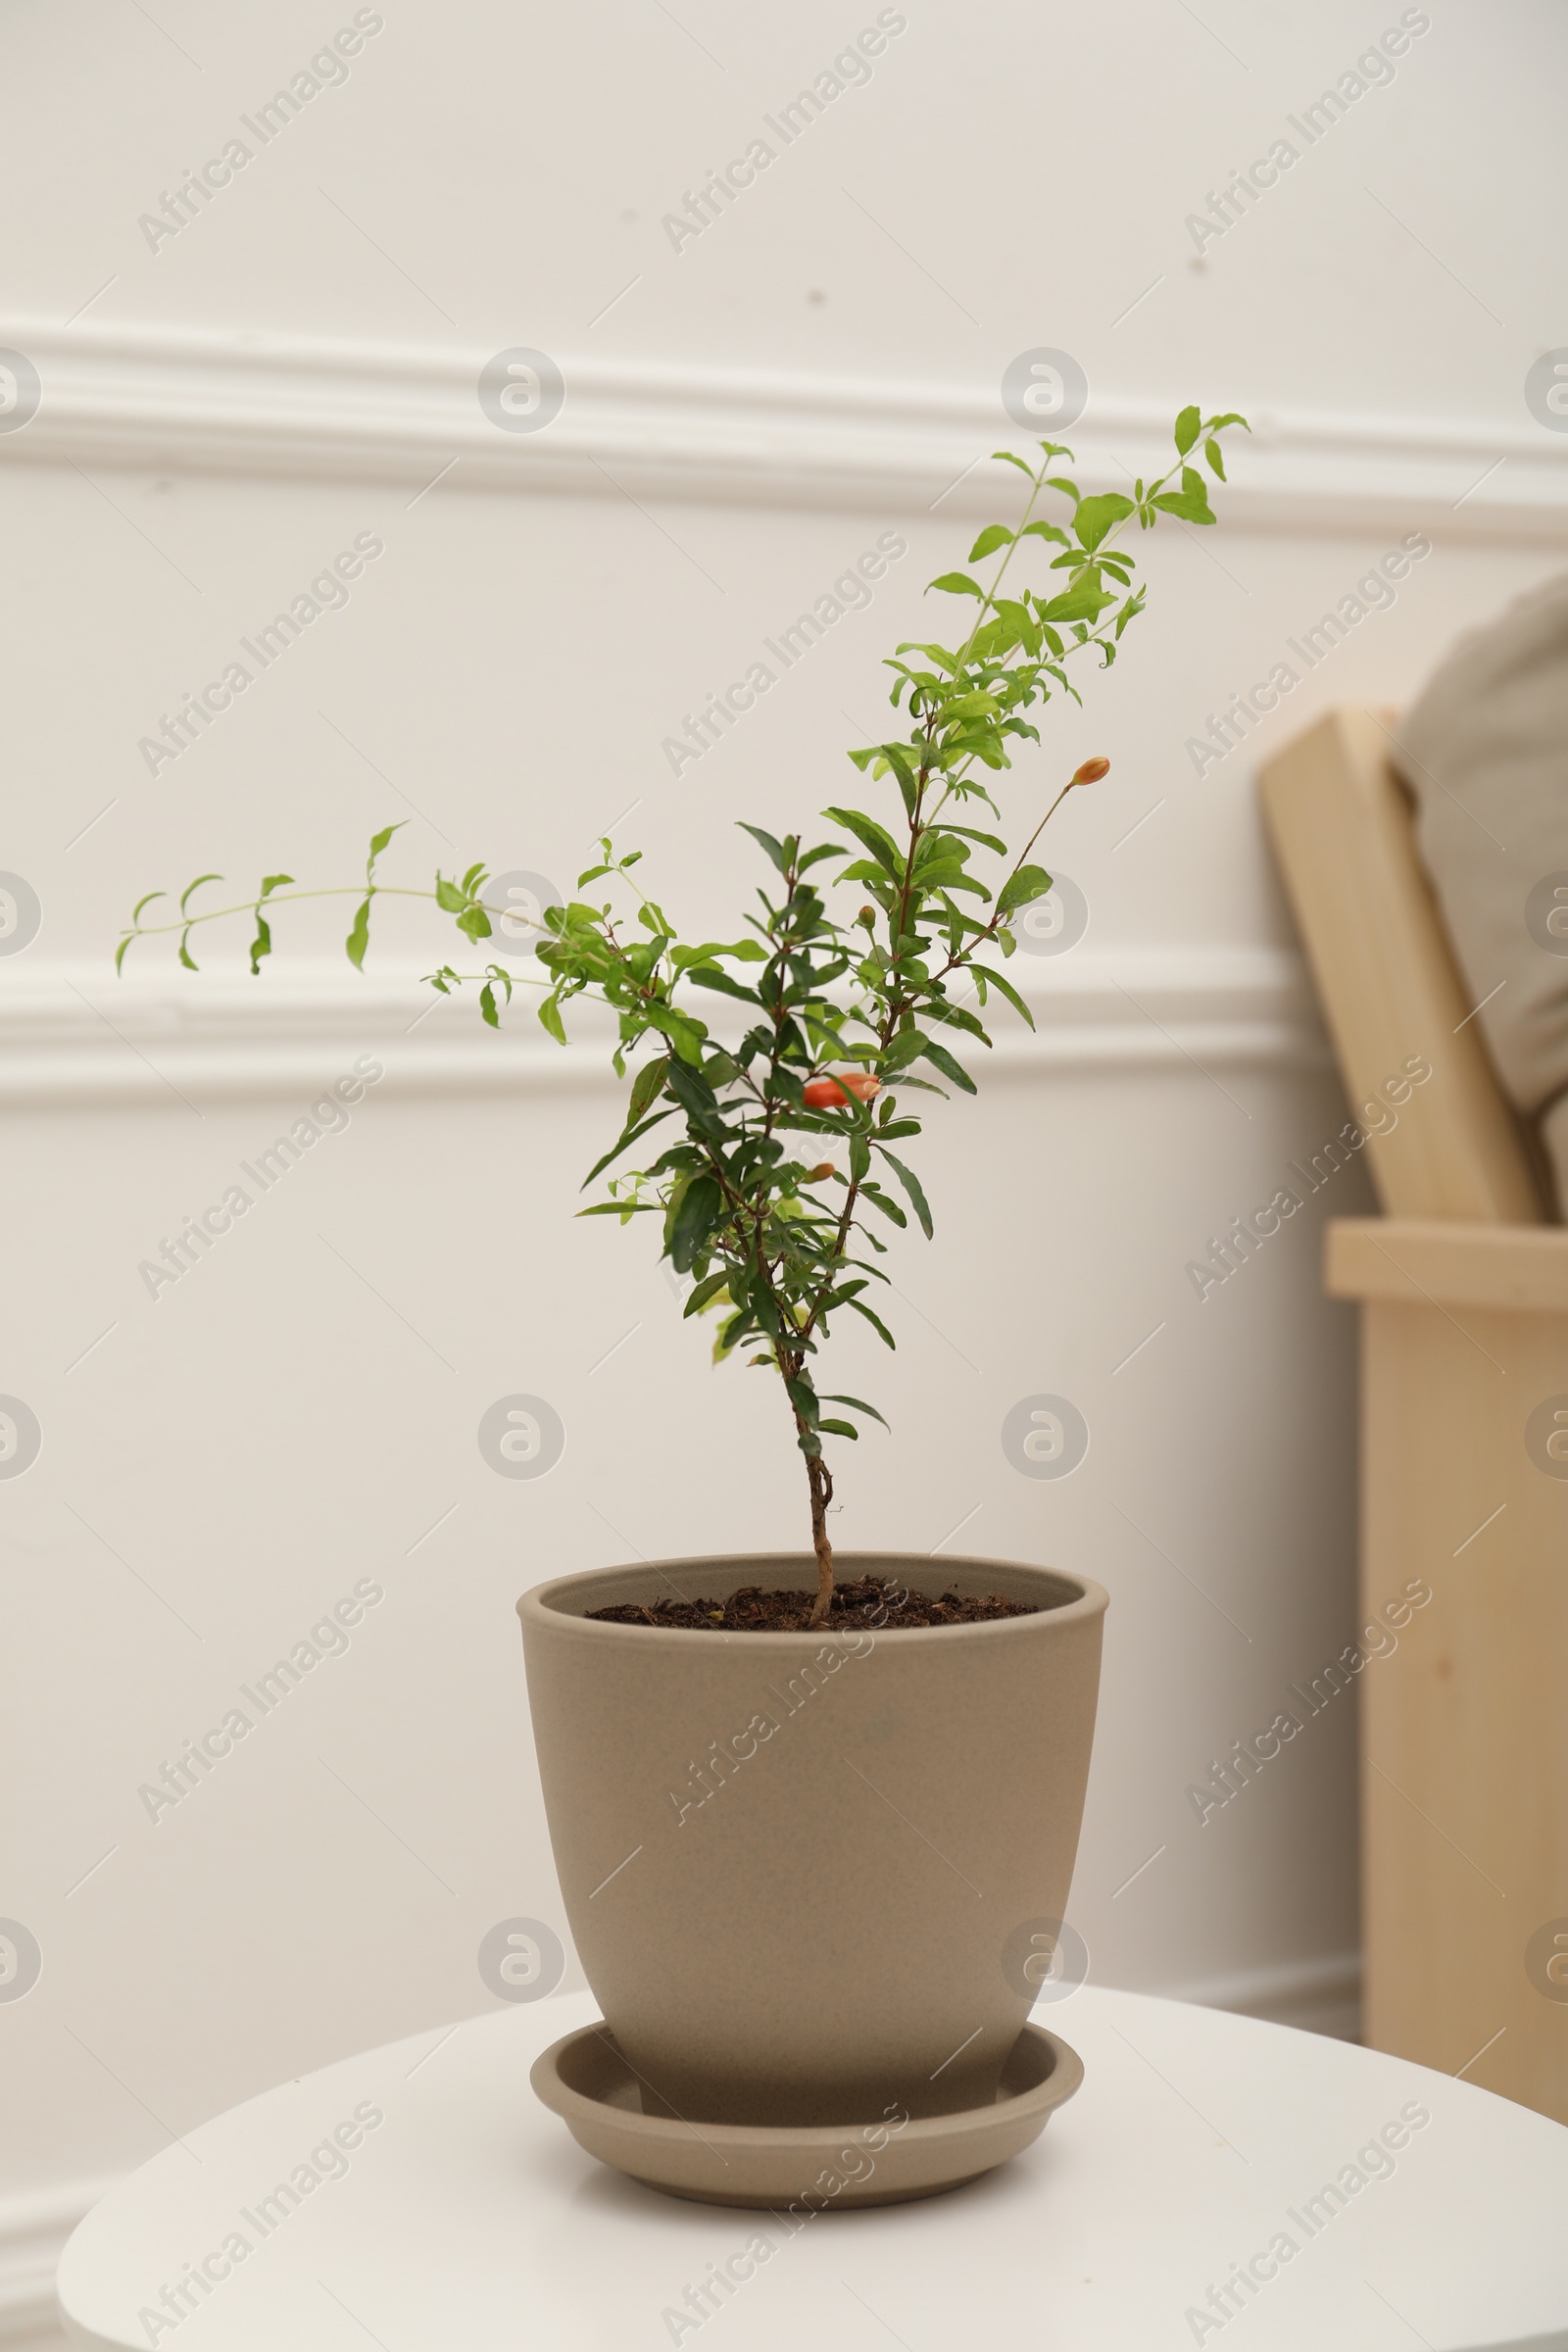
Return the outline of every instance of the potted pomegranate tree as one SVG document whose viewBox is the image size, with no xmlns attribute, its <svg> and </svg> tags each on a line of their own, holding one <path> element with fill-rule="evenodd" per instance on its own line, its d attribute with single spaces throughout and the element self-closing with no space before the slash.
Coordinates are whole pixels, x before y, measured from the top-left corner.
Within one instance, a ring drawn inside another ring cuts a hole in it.
<svg viewBox="0 0 1568 2352">
<path fill-rule="evenodd" d="M 965 1054 L 986 1046 L 992 995 L 1031 1020 L 1005 970 L 1016 913 L 1053 888 L 1035 844 L 1066 793 L 1106 773 L 1102 758 L 1010 808 L 1012 752 L 1040 740 L 1031 714 L 1073 684 L 1084 657 L 1108 667 L 1143 602 L 1126 535 L 1164 514 L 1212 523 L 1197 447 L 1223 480 L 1219 435 L 1241 417 L 1179 415 L 1174 466 L 1131 492 L 1085 496 L 1053 466 L 1071 453 L 1046 441 L 1036 462 L 998 452 L 1028 483 L 1019 517 L 982 530 L 967 561 L 997 560 L 987 580 L 953 570 L 931 582 L 963 615 L 955 643 L 906 642 L 889 662 L 898 729 L 849 758 L 882 791 L 877 811 L 836 801 L 823 839 L 751 826 L 765 877 L 738 936 L 688 941 L 640 881 L 638 857 L 606 840 L 571 903 L 541 914 L 536 969 L 439 967 L 428 979 L 442 993 L 476 984 L 483 1017 L 496 1025 L 519 986 L 543 988 L 537 1018 L 559 1042 L 576 998 L 608 1004 L 619 1022 L 613 1067 L 629 1082 L 621 1130 L 584 1181 L 606 1187 L 582 1214 L 656 1220 L 663 1256 L 692 1283 L 684 1313 L 711 1318 L 715 1354 L 773 1374 L 808 1494 L 810 1550 L 664 1561 L 567 1575 L 518 1601 L 543 1789 L 566 1915 L 607 2022 L 544 2054 L 534 2082 L 590 2148 L 659 2185 L 718 2202 L 821 2205 L 899 2199 L 972 2177 L 1027 2142 L 1079 2077 L 1071 2051 L 1026 2022 L 1059 1932 L 1073 1867 L 1093 1735 L 1105 1592 L 1083 1577 L 1034 1565 L 879 1553 L 833 1556 L 831 1454 L 876 1407 L 820 1381 L 831 1335 L 853 1316 L 895 1345 L 878 1301 L 890 1238 L 933 1216 L 909 1154 L 921 1092 L 976 1092 Z M 274 873 L 240 906 L 220 907 L 149 923 L 143 898 L 121 944 L 176 931 L 185 964 L 196 927 L 247 910 L 257 972 L 293 884 Z M 424 892 L 475 946 L 495 937 L 482 863 Z M 346 952 L 362 967 L 390 826 L 374 836 Z"/>
</svg>

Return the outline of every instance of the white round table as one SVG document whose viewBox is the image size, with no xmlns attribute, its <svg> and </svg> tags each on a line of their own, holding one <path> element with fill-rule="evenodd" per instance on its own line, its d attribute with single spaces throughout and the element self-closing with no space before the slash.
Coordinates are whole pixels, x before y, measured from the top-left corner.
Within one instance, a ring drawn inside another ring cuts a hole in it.
<svg viewBox="0 0 1568 2352">
<path fill-rule="evenodd" d="M 1478 2352 L 1494 2347 L 1568 2348 L 1568 2130 L 1467 2083 L 1343 2043 L 1173 2002 L 1086 1986 L 1037 2013 L 1082 2053 L 1087 2080 L 1031 2151 L 977 2182 L 928 2202 L 797 2219 L 678 2202 L 597 2166 L 530 2093 L 527 2071 L 543 2046 L 598 2014 L 588 1993 L 514 2007 L 357 2056 L 271 2091 L 193 2132 L 117 2186 L 74 2231 L 59 2267 L 59 2297 L 69 2339 L 98 2349 L 176 2344 L 193 2352 L 626 2352 L 702 2340 L 703 2352 L 1156 2352 L 1223 2341 L 1227 2352 Z"/>
</svg>

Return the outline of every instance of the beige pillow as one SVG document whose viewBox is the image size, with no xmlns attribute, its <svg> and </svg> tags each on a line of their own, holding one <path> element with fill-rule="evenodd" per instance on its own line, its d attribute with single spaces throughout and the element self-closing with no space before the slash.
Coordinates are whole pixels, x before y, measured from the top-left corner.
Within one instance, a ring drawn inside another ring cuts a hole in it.
<svg viewBox="0 0 1568 2352">
<path fill-rule="evenodd" d="M 1492 622 L 1458 641 L 1399 727 L 1395 764 L 1416 801 L 1418 844 L 1503 1089 L 1526 1116 L 1537 1121 L 1557 1184 L 1559 1213 L 1568 1213 L 1568 576 L 1531 592 Z"/>
</svg>

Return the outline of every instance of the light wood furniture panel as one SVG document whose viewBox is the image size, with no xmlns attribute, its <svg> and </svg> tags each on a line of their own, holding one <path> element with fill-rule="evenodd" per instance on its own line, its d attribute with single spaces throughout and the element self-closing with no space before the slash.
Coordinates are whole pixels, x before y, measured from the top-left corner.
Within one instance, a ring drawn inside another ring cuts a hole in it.
<svg viewBox="0 0 1568 2352">
<path fill-rule="evenodd" d="M 1568 2003 L 1549 2000 L 1526 1972 L 1529 1939 L 1548 1920 L 1568 1921 L 1568 1483 L 1547 1474 L 1526 1450 L 1526 1422 L 1542 1400 L 1568 1396 L 1568 1233 L 1367 1219 L 1330 1227 L 1327 1277 L 1331 1294 L 1362 1300 L 1361 1624 L 1414 1578 L 1432 1589 L 1388 1656 L 1370 1659 L 1360 1673 L 1364 2037 L 1373 2045 L 1469 2079 L 1568 2122 Z M 1518 1297 L 1530 1273 L 1541 1277 L 1535 1300 Z"/>
<path fill-rule="evenodd" d="M 1381 1203 L 1391 1213 L 1480 1221 L 1538 1222 L 1544 1214 L 1542 1192 L 1520 1127 L 1496 1081 L 1416 851 L 1410 804 L 1388 762 L 1390 714 L 1347 709 L 1327 715 L 1262 769 L 1260 781 L 1269 828 L 1353 1111 L 1410 1055 L 1426 1056 L 1435 1072 L 1391 1134 L 1373 1137 L 1367 1152 Z"/>
<path fill-rule="evenodd" d="M 1568 2122 L 1568 2001 L 1551 1998 L 1531 1939 L 1555 1921 L 1568 1933 L 1568 1482 L 1526 1445 L 1532 1413 L 1568 1393 L 1568 1231 L 1545 1224 L 1530 1146 L 1495 1081 L 1417 856 L 1408 802 L 1387 763 L 1388 728 L 1374 713 L 1344 710 L 1319 723 L 1263 771 L 1264 808 L 1353 1108 L 1411 1054 L 1426 1056 L 1435 1074 L 1400 1106 L 1398 1127 L 1368 1147 L 1385 1218 L 1335 1221 L 1327 1231 L 1327 1288 L 1362 1304 L 1361 1624 L 1415 1579 L 1433 1593 L 1400 1633 L 1398 1649 L 1360 1670 L 1364 2034 L 1373 2045 L 1469 2079 Z"/>
</svg>

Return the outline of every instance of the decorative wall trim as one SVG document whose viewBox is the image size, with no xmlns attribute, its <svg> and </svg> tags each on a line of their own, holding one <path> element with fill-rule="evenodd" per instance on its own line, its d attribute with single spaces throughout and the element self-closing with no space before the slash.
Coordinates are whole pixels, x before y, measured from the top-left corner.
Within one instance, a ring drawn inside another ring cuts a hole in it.
<svg viewBox="0 0 1568 2352">
<path fill-rule="evenodd" d="M 105 964 L 28 966 L 19 960 L 0 966 L 0 1102 L 67 1105 L 221 1101 L 318 1090 L 369 1052 L 382 1060 L 391 1092 L 548 1095 L 613 1086 L 606 1016 L 585 1009 L 574 1042 L 563 1051 L 544 1036 L 520 991 L 508 1025 L 498 1035 L 481 1025 L 474 993 L 443 1003 L 414 979 L 359 982 L 344 966 L 249 979 L 244 973 L 143 974 L 117 981 Z M 1113 954 L 1082 947 L 1054 959 L 1014 956 L 1008 973 L 1030 1004 L 1038 1029 L 1031 1035 L 1005 1005 L 996 1005 L 998 1044 L 969 1055 L 978 1076 L 996 1079 L 1063 1071 L 1175 1071 L 1202 1084 L 1210 1070 L 1325 1070 L 1332 1059 L 1298 961 L 1287 953 L 1265 949 L 1173 948 Z"/>
<path fill-rule="evenodd" d="M 502 431 L 479 409 L 476 380 L 489 352 L 93 323 L 73 325 L 23 318 L 0 323 L 0 343 L 25 353 L 41 376 L 41 406 L 26 427 L 0 437 L 0 460 L 335 479 L 376 479 L 450 490 L 564 491 L 769 504 L 975 513 L 996 503 L 996 469 L 980 463 L 1002 440 L 1019 438 L 991 390 L 938 383 L 819 377 L 557 355 L 567 387 L 564 408 L 537 433 Z M 1506 542 L 1568 541 L 1568 441 L 1530 423 L 1521 394 L 1518 425 L 1301 410 L 1254 411 L 1252 439 L 1238 435 L 1225 519 L 1233 527 L 1295 532 L 1384 531 L 1420 524 L 1448 536 Z M 1080 478 L 1109 488 L 1165 464 L 1172 404 L 1102 395 L 1070 433 Z"/>
<path fill-rule="evenodd" d="M 1253 1970 L 1172 1989 L 1168 1997 L 1348 2040 L 1359 2040 L 1362 1975 L 1360 1952 L 1354 1951 Z"/>
</svg>

